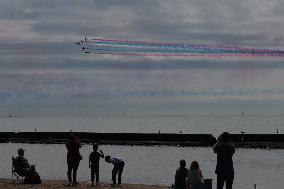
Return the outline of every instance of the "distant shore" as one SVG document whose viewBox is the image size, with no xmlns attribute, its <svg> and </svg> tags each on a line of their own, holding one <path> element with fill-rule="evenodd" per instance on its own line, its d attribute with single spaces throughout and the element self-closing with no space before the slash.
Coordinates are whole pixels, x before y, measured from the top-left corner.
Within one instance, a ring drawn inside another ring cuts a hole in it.
<svg viewBox="0 0 284 189">
<path fill-rule="evenodd" d="M 0 178 L 0 188 L 3 189 L 31 189 L 29 188 L 38 189 L 65 189 L 69 188 L 86 189 L 91 188 L 98 189 L 107 189 L 114 188 L 121 189 L 119 188 L 128 189 L 166 189 L 170 188 L 168 186 L 156 185 L 133 184 L 124 183 L 119 186 L 112 187 L 111 188 L 110 183 L 100 183 L 99 187 L 91 187 L 89 182 L 87 181 L 80 181 L 78 186 L 74 187 L 66 187 L 67 181 L 59 180 L 45 180 L 41 183 L 43 184 L 35 185 L 15 183 L 14 182 L 13 184 L 11 179 L 6 179 Z"/>
</svg>

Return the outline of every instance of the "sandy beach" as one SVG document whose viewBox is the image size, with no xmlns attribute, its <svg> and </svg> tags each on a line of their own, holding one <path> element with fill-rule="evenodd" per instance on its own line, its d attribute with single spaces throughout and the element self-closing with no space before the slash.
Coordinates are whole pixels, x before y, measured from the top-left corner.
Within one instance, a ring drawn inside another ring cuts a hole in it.
<svg viewBox="0 0 284 189">
<path fill-rule="evenodd" d="M 97 189 L 95 188 L 103 189 L 116 188 L 121 189 L 119 188 L 128 189 L 168 189 L 168 186 L 149 185 L 137 184 L 132 184 L 124 183 L 119 186 L 112 187 L 111 188 L 110 183 L 102 183 L 97 187 L 91 187 L 89 181 L 80 181 L 78 186 L 74 187 L 66 187 L 66 185 L 67 181 L 57 180 L 46 180 L 41 183 L 43 184 L 35 185 L 16 183 L 12 183 L 12 179 L 0 179 L 0 189 L 27 189 L 31 188 L 38 189 L 57 189 L 72 188 L 83 189 L 92 188 Z"/>
</svg>

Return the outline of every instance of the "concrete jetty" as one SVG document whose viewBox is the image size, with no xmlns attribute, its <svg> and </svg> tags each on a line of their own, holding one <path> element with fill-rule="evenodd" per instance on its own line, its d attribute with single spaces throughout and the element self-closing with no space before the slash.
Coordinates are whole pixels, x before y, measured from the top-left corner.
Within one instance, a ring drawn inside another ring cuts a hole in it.
<svg viewBox="0 0 284 189">
<path fill-rule="evenodd" d="M 149 133 L 100 133 L 78 132 L 72 132 L 72 134 L 78 135 L 83 143 L 88 143 L 97 142 L 103 144 L 140 145 L 170 145 L 193 146 L 209 146 L 214 144 L 216 140 L 212 135 L 208 134 L 183 134 Z M 20 132 L 16 133 L 12 132 L 0 132 L 0 142 L 4 143 L 7 142 L 33 143 L 65 143 L 68 139 L 71 133 L 69 132 Z"/>
<path fill-rule="evenodd" d="M 102 133 L 80 132 L 72 132 L 72 134 L 78 135 L 83 143 L 89 143 L 96 142 L 102 144 L 127 145 L 161 145 L 184 146 L 200 146 L 209 147 L 215 145 L 216 139 L 213 135 L 209 134 L 182 134 L 160 133 Z M 0 143 L 14 142 L 15 143 L 31 143 L 54 144 L 61 144 L 67 142 L 71 132 L 0 132 Z M 236 147 L 247 148 L 273 148 L 284 149 L 284 134 L 231 134 L 232 141 L 235 143 Z"/>
</svg>

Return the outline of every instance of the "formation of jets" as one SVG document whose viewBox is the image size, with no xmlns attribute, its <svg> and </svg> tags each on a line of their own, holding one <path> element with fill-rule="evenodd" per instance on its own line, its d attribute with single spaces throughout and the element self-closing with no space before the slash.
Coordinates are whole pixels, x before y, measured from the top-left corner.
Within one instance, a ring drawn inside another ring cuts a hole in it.
<svg viewBox="0 0 284 189">
<path fill-rule="evenodd" d="M 82 43 L 82 45 L 88 41 L 87 37 L 85 37 L 84 40 L 79 40 L 81 41 L 74 43 L 77 45 L 81 45 Z M 88 48 L 83 46 L 82 49 L 84 53 L 91 53 L 89 50 L 88 52 Z"/>
</svg>

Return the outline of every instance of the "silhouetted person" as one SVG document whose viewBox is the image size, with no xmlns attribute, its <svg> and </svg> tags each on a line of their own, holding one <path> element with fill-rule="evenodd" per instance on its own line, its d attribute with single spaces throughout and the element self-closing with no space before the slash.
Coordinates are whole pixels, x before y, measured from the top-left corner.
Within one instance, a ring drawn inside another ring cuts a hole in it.
<svg viewBox="0 0 284 189">
<path fill-rule="evenodd" d="M 22 175 L 26 175 L 31 171 L 31 167 L 29 163 L 28 164 L 28 160 L 24 157 L 24 149 L 20 148 L 18 150 L 18 157 L 15 158 L 15 162 L 17 167 L 17 170 L 20 171 Z"/>
<path fill-rule="evenodd" d="M 121 184 L 121 176 L 124 168 L 125 162 L 121 159 L 117 157 L 113 157 L 111 158 L 110 156 L 106 156 L 105 159 L 106 162 L 108 163 L 112 163 L 114 166 L 112 172 L 112 181 L 113 181 L 112 185 L 114 186 L 116 183 L 116 175 L 118 175 L 118 184 Z"/>
<path fill-rule="evenodd" d="M 99 162 L 100 158 L 104 158 L 103 150 L 102 152 L 100 149 L 98 153 L 98 144 L 94 143 L 96 144 L 93 144 L 93 152 L 90 154 L 89 159 L 89 168 L 91 168 L 91 178 L 92 186 L 94 186 L 94 178 L 96 174 L 96 185 L 98 185 L 99 181 Z"/>
<path fill-rule="evenodd" d="M 40 176 L 38 174 L 35 169 L 35 166 L 29 164 L 27 159 L 24 156 L 24 149 L 20 148 L 18 150 L 18 157 L 17 157 L 14 159 L 15 163 L 15 169 L 17 169 L 17 172 L 24 176 L 25 177 L 24 182 L 24 183 L 31 184 L 40 184 L 41 182 Z"/>
<path fill-rule="evenodd" d="M 190 189 L 203 189 L 203 185 L 204 181 L 203 180 L 203 176 L 201 171 L 199 167 L 199 165 L 197 161 L 193 161 L 190 166 L 190 169 L 187 176 L 187 180 L 189 188 Z"/>
<path fill-rule="evenodd" d="M 72 186 L 74 186 L 78 184 L 77 181 L 77 171 L 80 161 L 82 158 L 81 154 L 80 156 L 79 148 L 81 148 L 81 145 L 79 137 L 71 134 L 70 137 L 69 141 L 66 145 L 67 151 L 68 149 L 67 156 L 67 161 L 68 169 L 67 173 L 68 177 L 68 182 L 69 180 L 68 186 L 74 185 Z M 73 181 L 72 183 L 72 178 L 71 176 L 73 170 Z"/>
<path fill-rule="evenodd" d="M 224 133 L 220 135 L 216 143 L 213 148 L 215 154 L 216 152 L 217 154 L 217 163 L 215 172 L 217 175 L 217 189 L 223 189 L 224 183 L 225 181 L 226 183 L 226 189 L 232 189 L 233 182 L 234 178 L 234 173 L 233 162 L 232 157 L 235 152 L 235 148 L 234 145 L 230 139 L 230 136 L 228 132 L 224 132 Z"/>
<path fill-rule="evenodd" d="M 175 179 L 174 188 L 177 189 L 186 189 L 187 187 L 187 182 L 186 178 L 187 180 L 188 169 L 184 167 L 186 167 L 186 161 L 184 160 L 180 160 L 180 166 L 176 171 L 175 175 Z"/>
</svg>

